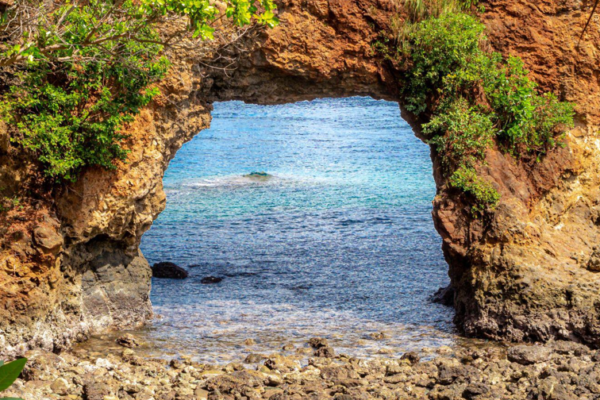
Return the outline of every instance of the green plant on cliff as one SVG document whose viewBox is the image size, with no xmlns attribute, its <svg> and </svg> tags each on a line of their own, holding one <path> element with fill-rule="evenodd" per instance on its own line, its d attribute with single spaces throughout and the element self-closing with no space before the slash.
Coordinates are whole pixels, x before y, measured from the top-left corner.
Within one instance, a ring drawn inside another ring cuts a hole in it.
<svg viewBox="0 0 600 400">
<path fill-rule="evenodd" d="M 484 160 L 486 150 L 495 144 L 520 160 L 538 160 L 559 142 L 565 129 L 573 125 L 574 112 L 572 103 L 561 102 L 551 93 L 538 94 L 537 85 L 529 77 L 520 59 L 515 57 L 504 59 L 500 54 L 486 51 L 482 45 L 486 41 L 483 24 L 470 15 L 455 11 L 445 11 L 426 18 L 412 25 L 406 36 L 406 41 L 398 44 L 398 52 L 408 59 L 410 65 L 403 80 L 402 91 L 405 107 L 416 115 L 426 114 L 430 121 L 422 127 L 430 142 L 441 157 L 451 186 L 460 189 L 473 199 L 473 211 L 478 215 L 488 208 L 494 208 L 500 198 L 492 185 L 483 178 L 477 176 L 476 169 L 477 163 Z"/>
<path fill-rule="evenodd" d="M 15 5 L 5 10 L 0 21 L 0 34 L 6 39 L 0 47 L 0 67 L 8 68 L 20 80 L 1 95 L 0 112 L 3 119 L 13 127 L 12 142 L 37 155 L 47 176 L 60 180 L 74 181 L 82 167 L 90 166 L 115 168 L 115 160 L 125 160 L 128 151 L 122 146 L 126 137 L 121 129 L 129 122 L 159 93 L 154 84 L 164 77 L 170 64 L 161 54 L 164 47 L 173 45 L 184 36 L 206 40 L 212 39 L 216 28 L 228 20 L 236 26 L 248 25 L 253 22 L 272 27 L 278 23 L 273 0 L 228 0 L 221 3 L 221 10 L 208 0 L 68 0 L 62 3 L 16 0 Z M 188 22 L 182 29 L 174 29 L 167 38 L 158 34 L 157 25 L 177 24 L 182 18 Z"/>
<path fill-rule="evenodd" d="M 21 358 L 12 362 L 5 364 L 0 360 L 0 392 L 2 392 L 9 388 L 20 375 L 27 361 L 27 358 Z M 2 397 L 0 400 L 21 400 L 14 398 Z"/>
<path fill-rule="evenodd" d="M 491 183 L 478 176 L 474 168 L 466 165 L 461 165 L 450 177 L 449 182 L 452 187 L 462 190 L 465 193 L 473 197 L 475 201 L 472 207 L 472 212 L 476 215 L 484 212 L 489 207 L 495 207 L 499 200 L 500 196 Z"/>
</svg>

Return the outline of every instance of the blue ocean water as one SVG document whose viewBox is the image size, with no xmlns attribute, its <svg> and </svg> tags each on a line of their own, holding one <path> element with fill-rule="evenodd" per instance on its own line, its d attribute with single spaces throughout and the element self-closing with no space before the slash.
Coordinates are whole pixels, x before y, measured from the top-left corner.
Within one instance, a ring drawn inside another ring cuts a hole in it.
<svg viewBox="0 0 600 400">
<path fill-rule="evenodd" d="M 287 343 L 299 345 L 314 336 L 327 336 L 339 352 L 365 356 L 453 344 L 452 309 L 428 302 L 429 295 L 449 281 L 439 239 L 431 218 L 431 202 L 435 194 L 428 146 L 415 137 L 409 125 L 401 119 L 398 104 L 361 97 L 341 99 L 325 99 L 278 106 L 258 106 L 236 102 L 216 103 L 211 128 L 200 133 L 180 150 L 163 177 L 168 205 L 142 240 L 142 250 L 149 262 L 172 261 L 189 270 L 191 277 L 183 281 L 154 279 L 151 297 L 156 313 L 160 315 L 142 334 L 160 354 L 190 354 L 199 360 L 225 362 L 239 353 L 272 351 Z M 224 277 L 222 283 L 206 285 L 199 282 L 205 276 Z M 385 340 L 372 340 L 370 333 L 385 332 Z M 266 172 L 267 178 L 247 177 L 251 172 Z M 253 339 L 257 344 L 244 344 L 245 339 Z"/>
</svg>

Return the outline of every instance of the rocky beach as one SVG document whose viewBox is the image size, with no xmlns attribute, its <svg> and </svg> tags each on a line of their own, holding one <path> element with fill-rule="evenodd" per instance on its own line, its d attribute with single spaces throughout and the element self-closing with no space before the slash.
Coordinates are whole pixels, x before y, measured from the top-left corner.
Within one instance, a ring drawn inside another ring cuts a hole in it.
<svg viewBox="0 0 600 400">
<path fill-rule="evenodd" d="M 283 349 L 274 349 L 272 354 L 249 354 L 243 359 L 224 365 L 210 365 L 193 362 L 189 357 L 170 360 L 148 358 L 138 355 L 134 337 L 126 336 L 121 340 L 122 350 L 108 354 L 79 350 L 57 354 L 41 351 L 32 351 L 27 354 L 30 360 L 22 376 L 5 395 L 19 396 L 26 400 L 207 400 L 269 399 L 274 400 L 335 399 L 344 400 L 389 399 L 421 399 L 442 400 L 465 399 L 536 399 L 543 400 L 600 399 L 600 351 L 572 342 L 559 341 L 542 345 L 498 345 L 485 348 L 456 348 L 442 347 L 429 354 L 410 352 L 396 358 L 381 357 L 370 359 L 360 359 L 337 354 L 325 339 L 310 338 L 304 347 L 287 346 Z"/>
</svg>

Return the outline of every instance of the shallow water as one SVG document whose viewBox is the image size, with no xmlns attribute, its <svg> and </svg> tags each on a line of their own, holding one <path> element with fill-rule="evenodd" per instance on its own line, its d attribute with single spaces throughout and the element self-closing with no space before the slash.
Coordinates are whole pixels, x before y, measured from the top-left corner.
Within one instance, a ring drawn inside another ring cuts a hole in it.
<svg viewBox="0 0 600 400">
<path fill-rule="evenodd" d="M 456 344 L 451 309 L 428 302 L 429 295 L 449 282 L 440 239 L 433 227 L 430 205 L 435 193 L 428 146 L 416 138 L 408 124 L 401 119 L 398 104 L 366 98 L 319 100 L 279 106 L 261 106 L 232 102 L 215 104 L 211 129 L 202 132 L 180 150 L 168 169 L 164 179 L 168 206 L 142 240 L 142 250 L 150 263 L 169 260 L 191 271 L 189 280 L 153 280 L 152 299 L 155 312 L 162 316 L 138 334 L 150 344 L 148 352 L 163 356 L 188 354 L 203 362 L 226 362 L 249 352 L 270 352 L 286 343 L 302 344 L 312 336 L 327 336 L 338 352 L 366 357 L 381 353 L 398 354 L 410 350 Z M 224 277 L 222 283 L 207 285 L 199 283 L 204 276 Z M 260 170 L 269 174 L 269 178 L 256 179 L 243 176 Z M 374 341 L 368 334 L 384 331 L 386 339 Z M 255 339 L 256 345 L 244 345 L 245 339 Z"/>
</svg>

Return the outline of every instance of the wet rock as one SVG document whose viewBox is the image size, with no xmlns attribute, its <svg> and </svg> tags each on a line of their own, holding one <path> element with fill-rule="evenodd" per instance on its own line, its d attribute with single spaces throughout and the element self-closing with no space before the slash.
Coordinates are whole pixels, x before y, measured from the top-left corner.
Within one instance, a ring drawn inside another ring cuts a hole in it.
<svg viewBox="0 0 600 400">
<path fill-rule="evenodd" d="M 510 361 L 518 363 L 522 365 L 528 365 L 542 362 L 546 361 L 549 357 L 551 353 L 551 349 L 544 346 L 539 346 L 519 345 L 510 348 L 507 353 L 507 356 Z"/>
<path fill-rule="evenodd" d="M 313 354 L 316 357 L 332 358 L 335 357 L 335 351 L 329 345 L 328 341 L 323 338 L 311 338 L 308 343 L 315 350 Z"/>
<path fill-rule="evenodd" d="M 279 354 L 273 354 L 268 357 L 264 363 L 264 366 L 270 370 L 274 370 L 279 371 L 283 373 L 298 370 L 300 366 L 297 360 L 289 357 L 285 357 Z"/>
<path fill-rule="evenodd" d="M 266 355 L 260 354 L 251 353 L 245 358 L 244 363 L 251 364 L 257 363 L 267 358 Z"/>
<path fill-rule="evenodd" d="M 224 369 L 225 371 L 230 373 L 234 371 L 241 371 L 245 369 L 243 365 L 239 363 L 231 363 L 227 365 L 226 366 Z"/>
<path fill-rule="evenodd" d="M 335 357 L 335 352 L 333 348 L 332 347 L 326 346 L 327 347 L 322 347 L 315 349 L 314 353 L 313 353 L 315 357 L 318 357 L 331 358 Z"/>
<path fill-rule="evenodd" d="M 188 272 L 184 269 L 171 262 L 160 262 L 155 264 L 152 268 L 152 276 L 156 278 L 177 279 L 184 279 L 188 277 Z"/>
<path fill-rule="evenodd" d="M 401 360 L 406 360 L 411 364 L 413 365 L 419 362 L 420 360 L 420 356 L 415 352 L 407 352 L 401 356 Z"/>
<path fill-rule="evenodd" d="M 316 338 L 311 338 L 308 342 L 308 343 L 312 348 L 317 349 L 323 347 L 327 347 L 330 345 L 329 344 L 327 340 L 328 339 L 315 337 Z"/>
<path fill-rule="evenodd" d="M 375 333 L 371 333 L 367 336 L 371 339 L 376 340 L 382 340 L 387 338 L 387 335 L 383 332 L 376 332 Z"/>
<path fill-rule="evenodd" d="M 451 285 L 439 289 L 430 297 L 430 301 L 434 303 L 441 304 L 447 306 L 454 306 L 454 299 L 455 291 L 453 287 Z"/>
<path fill-rule="evenodd" d="M 125 334 L 120 336 L 120 337 L 116 339 L 116 343 L 120 345 L 121 346 L 128 348 L 135 348 L 140 346 L 141 344 L 140 343 L 133 335 L 129 334 Z"/>
<path fill-rule="evenodd" d="M 221 277 L 208 276 L 201 279 L 201 284 L 214 284 L 219 283 L 224 279 Z"/>
</svg>

